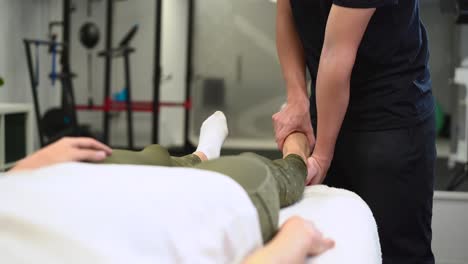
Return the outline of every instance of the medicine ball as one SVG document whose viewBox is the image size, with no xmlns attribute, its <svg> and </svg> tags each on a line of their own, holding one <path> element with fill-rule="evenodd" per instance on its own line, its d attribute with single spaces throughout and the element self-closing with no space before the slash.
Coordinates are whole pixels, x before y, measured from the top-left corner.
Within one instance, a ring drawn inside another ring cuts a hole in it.
<svg viewBox="0 0 468 264">
<path fill-rule="evenodd" d="M 95 24 L 91 22 L 87 22 L 81 26 L 80 31 L 80 41 L 84 47 L 85 46 L 87 49 L 91 49 L 95 47 L 98 43 L 100 38 L 100 34 L 99 29 L 96 24 Z"/>
</svg>

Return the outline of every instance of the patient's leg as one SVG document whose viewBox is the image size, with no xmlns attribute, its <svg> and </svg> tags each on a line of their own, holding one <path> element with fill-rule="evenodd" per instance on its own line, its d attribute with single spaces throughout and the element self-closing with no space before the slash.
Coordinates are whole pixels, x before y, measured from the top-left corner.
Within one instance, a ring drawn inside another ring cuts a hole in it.
<svg viewBox="0 0 468 264">
<path fill-rule="evenodd" d="M 221 148 L 228 133 L 226 118 L 222 112 L 217 111 L 203 122 L 200 131 L 200 136 L 199 145 L 196 151 L 192 154 L 181 157 L 171 157 L 167 150 L 161 146 L 157 145 L 151 145 L 140 151 L 114 150 L 111 156 L 110 156 L 102 163 L 113 164 L 125 164 L 142 165 L 165 166 L 192 167 L 200 163 L 200 162 L 219 157 Z"/>
<path fill-rule="evenodd" d="M 231 178 L 244 188 L 255 206 L 258 212 L 263 238 L 265 242 L 270 240 L 274 235 L 277 229 L 280 208 L 286 206 L 295 202 L 301 198 L 303 193 L 307 174 L 307 170 L 305 159 L 309 154 L 309 149 L 306 137 L 302 134 L 293 134 L 287 138 L 283 152 L 284 158 L 280 160 L 273 161 L 252 153 L 248 153 L 236 156 L 227 156 L 216 159 L 203 162 L 195 166 L 197 168 L 221 173 Z"/>
<path fill-rule="evenodd" d="M 242 155 L 262 160 L 265 165 L 269 168 L 271 173 L 275 180 L 277 186 L 280 204 L 281 208 L 288 206 L 298 201 L 302 196 L 305 186 L 305 181 L 307 177 L 307 167 L 306 162 L 307 158 L 310 154 L 310 148 L 306 136 L 301 133 L 292 133 L 285 141 L 283 152 L 283 157 L 284 158 L 272 161 L 254 153 L 243 153 Z"/>
</svg>

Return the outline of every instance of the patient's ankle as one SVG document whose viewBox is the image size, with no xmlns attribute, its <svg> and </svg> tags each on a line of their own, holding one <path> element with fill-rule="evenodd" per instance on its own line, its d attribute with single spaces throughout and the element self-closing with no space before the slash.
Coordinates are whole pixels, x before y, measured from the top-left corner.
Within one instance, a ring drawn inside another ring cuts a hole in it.
<svg viewBox="0 0 468 264">
<path fill-rule="evenodd" d="M 295 154 L 299 156 L 307 163 L 307 159 L 310 154 L 310 148 L 308 143 L 307 138 L 303 133 L 299 133 L 295 132 L 287 137 L 284 144 L 283 149 L 283 158 L 287 157 L 288 155 Z"/>
<path fill-rule="evenodd" d="M 204 162 L 202 161 L 207 161 L 208 159 L 206 155 L 202 152 L 198 151 L 195 151 L 193 154 L 200 158 L 201 161 Z"/>
</svg>

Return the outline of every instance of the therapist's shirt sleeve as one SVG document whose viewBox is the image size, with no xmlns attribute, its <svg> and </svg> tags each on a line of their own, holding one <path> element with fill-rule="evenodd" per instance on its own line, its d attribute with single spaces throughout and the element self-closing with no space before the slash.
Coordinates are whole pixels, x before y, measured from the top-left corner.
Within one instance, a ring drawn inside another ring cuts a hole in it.
<svg viewBox="0 0 468 264">
<path fill-rule="evenodd" d="M 406 1 L 404 0 L 333 0 L 334 4 L 339 6 L 351 8 L 375 8 L 387 6 L 394 5 L 398 4 L 398 1 Z"/>
</svg>

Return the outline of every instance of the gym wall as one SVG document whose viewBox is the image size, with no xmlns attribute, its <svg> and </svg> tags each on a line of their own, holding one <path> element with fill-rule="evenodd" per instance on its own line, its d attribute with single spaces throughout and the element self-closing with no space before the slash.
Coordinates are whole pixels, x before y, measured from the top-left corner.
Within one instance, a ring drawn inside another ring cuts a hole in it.
<svg viewBox="0 0 468 264">
<path fill-rule="evenodd" d="M 194 105 L 191 118 L 191 140 L 197 143 L 198 133 L 198 128 L 205 117 L 216 109 L 222 109 L 227 114 L 230 134 L 225 146 L 229 148 L 268 149 L 276 149 L 271 119 L 271 115 L 276 112 L 285 101 L 285 90 L 276 53 L 275 34 L 275 21 L 276 5 L 266 0 L 262 1 L 240 0 L 234 1 L 224 0 L 218 1 L 200 0 L 196 1 L 194 29 L 194 69 L 195 77 L 192 81 Z"/>
</svg>

